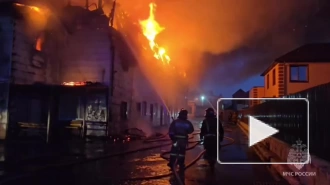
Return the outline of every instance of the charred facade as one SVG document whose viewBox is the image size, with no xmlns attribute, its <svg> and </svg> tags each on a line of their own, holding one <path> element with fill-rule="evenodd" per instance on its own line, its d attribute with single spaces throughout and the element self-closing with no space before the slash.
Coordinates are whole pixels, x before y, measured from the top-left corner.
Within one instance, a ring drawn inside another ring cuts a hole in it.
<svg viewBox="0 0 330 185">
<path fill-rule="evenodd" d="M 80 121 L 86 123 L 90 122 L 89 128 L 94 127 L 93 123 L 104 123 L 105 129 L 102 134 L 117 134 L 130 127 L 141 127 L 141 124 L 154 125 L 164 125 L 170 122 L 170 111 L 175 112 L 185 104 L 179 97 L 175 100 L 165 97 L 164 94 L 170 93 L 155 88 L 146 72 L 142 70 L 143 57 L 131 50 L 132 47 L 123 34 L 109 27 L 109 18 L 99 9 L 92 11 L 80 7 L 68 6 L 56 13 L 49 13 L 53 10 L 35 9 L 25 5 L 7 3 L 8 9 L 7 13 L 2 13 L 0 21 L 1 29 L 1 75 L 1 124 L 0 135 L 1 139 L 6 138 L 6 132 L 12 128 L 16 128 L 18 123 L 31 123 L 43 125 L 49 129 L 49 106 L 56 106 L 50 110 L 56 109 L 52 114 L 52 124 L 58 126 L 63 122 L 71 122 Z M 101 85 L 103 90 L 86 98 L 84 93 L 69 93 L 65 90 L 38 90 L 37 86 L 28 93 L 20 88 L 12 87 L 16 85 L 33 86 L 37 84 L 60 88 L 64 85 L 86 85 L 86 81 Z M 98 131 L 88 130 L 87 134 L 100 134 Z M 175 94 L 173 84 L 168 86 L 170 91 Z M 157 77 L 159 81 L 165 77 L 161 75 Z M 49 100 L 50 96 L 57 97 Z"/>
<path fill-rule="evenodd" d="M 13 97 L 13 101 L 9 101 L 10 84 L 27 84 L 31 85 L 36 83 L 53 84 L 58 83 L 57 79 L 58 67 L 58 61 L 60 58 L 60 50 L 58 49 L 63 43 L 63 38 L 65 38 L 66 31 L 61 26 L 57 26 L 61 23 L 54 16 L 49 16 L 46 12 L 35 7 L 12 3 L 1 3 L 1 31 L 0 35 L 1 39 L 1 91 L 3 92 L 1 110 L 2 114 L 0 139 L 4 139 L 6 136 L 6 131 L 9 126 L 8 123 L 11 112 L 17 112 L 16 110 L 23 106 L 31 106 L 35 103 L 32 99 L 25 101 Z M 37 103 L 40 110 L 42 104 L 40 99 Z M 22 115 L 15 114 L 13 117 L 18 116 L 18 120 Z M 36 117 L 34 112 L 30 117 L 31 118 Z M 30 109 L 26 107 L 25 111 Z M 22 112 L 23 116 L 26 112 Z"/>
</svg>

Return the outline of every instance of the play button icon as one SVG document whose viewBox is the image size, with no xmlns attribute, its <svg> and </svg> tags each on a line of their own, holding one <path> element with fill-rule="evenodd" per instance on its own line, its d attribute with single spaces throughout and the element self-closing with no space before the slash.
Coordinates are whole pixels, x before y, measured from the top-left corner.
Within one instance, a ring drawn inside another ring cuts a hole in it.
<svg viewBox="0 0 330 185">
<path fill-rule="evenodd" d="M 263 140 L 279 132 L 278 130 L 270 126 L 255 118 L 251 116 L 249 116 L 249 147 L 250 147 Z"/>
</svg>

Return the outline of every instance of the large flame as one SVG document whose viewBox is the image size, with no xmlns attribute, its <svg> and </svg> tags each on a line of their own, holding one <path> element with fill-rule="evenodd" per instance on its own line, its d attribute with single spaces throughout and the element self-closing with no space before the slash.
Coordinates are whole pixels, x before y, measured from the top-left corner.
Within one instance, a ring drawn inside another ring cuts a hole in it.
<svg viewBox="0 0 330 185">
<path fill-rule="evenodd" d="M 150 10 L 148 19 L 140 21 L 139 22 L 142 28 L 143 33 L 145 37 L 149 40 L 149 45 L 152 50 L 154 53 L 154 57 L 159 60 L 160 60 L 164 63 L 166 62 L 168 65 L 170 61 L 170 57 L 166 54 L 166 52 L 165 48 L 159 46 L 155 41 L 156 36 L 162 31 L 166 28 L 161 27 L 157 21 L 156 22 L 154 13 L 156 5 L 155 3 L 151 3 L 149 4 Z"/>
</svg>

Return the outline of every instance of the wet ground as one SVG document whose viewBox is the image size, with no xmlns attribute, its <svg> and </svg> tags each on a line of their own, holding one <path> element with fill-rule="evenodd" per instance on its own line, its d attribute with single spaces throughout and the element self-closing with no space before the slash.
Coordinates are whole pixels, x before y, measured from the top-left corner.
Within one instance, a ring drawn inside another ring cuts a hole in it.
<svg viewBox="0 0 330 185">
<path fill-rule="evenodd" d="M 62 184 L 101 185 L 105 184 L 112 185 L 116 184 L 131 185 L 140 184 L 153 185 L 180 184 L 172 175 L 159 179 L 131 181 L 125 179 L 163 175 L 170 173 L 167 165 L 167 161 L 160 157 L 160 153 L 170 150 L 168 145 L 160 148 L 132 153 L 127 155 L 121 155 L 116 157 L 94 161 L 88 163 L 72 166 L 68 166 L 54 170 L 44 170 L 31 176 L 27 175 L 21 178 L 15 177 L 5 184 L 32 184 L 36 185 L 41 184 L 54 185 Z M 200 158 L 193 166 L 187 169 L 184 173 L 180 174 L 181 178 L 185 185 L 209 185 L 213 184 L 236 185 L 247 185 L 268 184 L 287 185 L 279 176 L 274 174 L 268 169 L 266 165 L 225 165 L 217 164 L 215 173 L 211 173 L 206 162 Z M 247 146 L 247 138 L 236 126 L 226 126 L 227 131 L 226 136 L 233 138 L 235 142 L 234 144 L 223 148 L 220 153 L 221 160 L 229 160 L 236 159 L 242 161 L 256 161 L 257 156 Z M 187 164 L 194 160 L 203 150 L 202 146 L 198 145 L 193 149 L 187 152 L 186 163 Z M 158 145 L 165 142 L 158 142 L 149 144 L 140 144 L 136 148 L 152 145 Z M 72 162 L 73 158 L 56 163 L 65 163 Z M 95 150 L 99 150 L 104 154 L 104 150 L 95 148 Z"/>
</svg>

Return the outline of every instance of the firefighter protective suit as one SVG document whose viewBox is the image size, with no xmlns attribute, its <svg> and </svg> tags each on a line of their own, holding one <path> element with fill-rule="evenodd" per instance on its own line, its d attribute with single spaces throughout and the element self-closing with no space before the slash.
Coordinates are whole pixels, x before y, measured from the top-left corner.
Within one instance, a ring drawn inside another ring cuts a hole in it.
<svg viewBox="0 0 330 185">
<path fill-rule="evenodd" d="M 211 164 L 209 165 L 214 165 L 215 162 L 217 158 L 217 134 L 219 138 L 219 142 L 223 141 L 224 133 L 224 129 L 219 119 L 219 131 L 218 135 L 217 132 L 217 120 L 216 115 L 213 108 L 209 108 L 205 110 L 205 119 L 203 120 L 201 129 L 200 138 L 202 138 L 204 142 L 203 144 L 206 151 L 204 155 L 204 158 Z"/>
<path fill-rule="evenodd" d="M 181 109 L 181 110 L 177 119 L 172 122 L 169 129 L 169 135 L 173 143 L 171 148 L 170 155 L 170 160 L 168 164 L 169 168 L 173 168 L 176 161 L 182 171 L 185 167 L 185 160 L 186 148 L 188 144 L 188 134 L 190 134 L 194 132 L 194 128 L 192 124 L 187 118 L 188 114 L 188 110 Z"/>
</svg>

